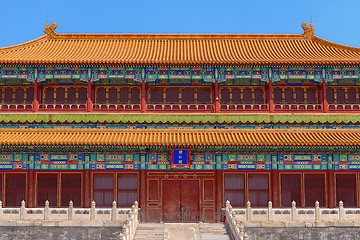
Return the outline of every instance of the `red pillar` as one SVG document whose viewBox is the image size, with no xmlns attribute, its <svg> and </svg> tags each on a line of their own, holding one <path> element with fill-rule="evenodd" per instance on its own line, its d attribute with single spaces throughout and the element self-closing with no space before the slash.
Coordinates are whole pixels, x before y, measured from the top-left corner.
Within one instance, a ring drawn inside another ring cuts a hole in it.
<svg viewBox="0 0 360 240">
<path fill-rule="evenodd" d="M 141 112 L 146 112 L 146 88 L 145 79 L 142 79 L 141 90 Z"/>
<path fill-rule="evenodd" d="M 91 181 L 90 170 L 85 170 L 84 173 L 84 198 L 83 207 L 88 208 L 90 207 L 92 199 L 91 198 L 92 194 L 91 193 Z"/>
<path fill-rule="evenodd" d="M 281 191 L 280 186 L 280 175 L 278 170 L 272 170 L 274 171 L 270 171 L 271 180 L 271 193 L 272 193 L 270 197 L 271 197 L 270 200 L 272 201 L 273 205 L 273 207 L 281 207 L 280 204 L 280 195 Z"/>
<path fill-rule="evenodd" d="M 328 112 L 328 103 L 326 95 L 327 95 L 326 92 L 326 81 L 324 78 L 322 81 L 322 95 L 323 103 L 322 101 L 323 107 L 322 105 L 323 109 L 323 112 L 326 113 Z"/>
<path fill-rule="evenodd" d="M 38 95 L 38 82 L 37 78 L 35 78 L 34 83 L 34 98 L 32 103 L 33 111 L 34 112 L 38 112 L 39 110 Z"/>
<path fill-rule="evenodd" d="M 272 80 L 273 79 L 269 78 L 268 91 L 268 108 L 270 113 L 273 113 L 274 111 L 274 106 L 273 93 L 273 89 Z"/>
<path fill-rule="evenodd" d="M 329 208 L 333 208 L 337 207 L 338 204 L 336 202 L 336 188 L 335 184 L 336 184 L 334 171 L 330 170 L 328 170 L 327 173 L 327 187 L 326 185 L 327 193 L 327 201 L 325 202 Z"/>
<path fill-rule="evenodd" d="M 29 170 L 28 175 L 28 180 L 27 187 L 28 185 L 27 192 L 27 201 L 26 203 L 27 207 L 28 207 L 33 208 L 31 207 L 36 207 L 35 200 L 35 185 L 36 181 L 35 180 L 35 176 L 36 174 L 34 170 Z"/>
<path fill-rule="evenodd" d="M 86 106 L 87 112 L 92 112 L 93 109 L 91 97 L 91 79 L 88 79 L 87 88 L 87 99 Z"/>
<path fill-rule="evenodd" d="M 218 80 L 216 77 L 214 87 L 214 109 L 215 113 L 219 113 L 220 111 L 220 107 L 219 92 L 219 87 Z"/>
</svg>

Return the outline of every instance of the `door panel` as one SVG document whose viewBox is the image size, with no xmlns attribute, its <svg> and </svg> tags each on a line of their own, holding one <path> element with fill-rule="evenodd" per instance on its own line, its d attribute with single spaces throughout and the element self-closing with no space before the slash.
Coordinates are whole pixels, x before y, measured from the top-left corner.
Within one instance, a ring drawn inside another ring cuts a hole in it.
<svg viewBox="0 0 360 240">
<path fill-rule="evenodd" d="M 183 180 L 185 181 L 181 181 L 181 200 L 182 220 L 186 222 L 199 221 L 200 217 L 199 206 L 199 181 L 195 180 Z"/>
<path fill-rule="evenodd" d="M 163 218 L 164 222 L 186 222 L 199 221 L 200 217 L 199 200 L 199 180 L 163 180 Z"/>
<path fill-rule="evenodd" d="M 167 222 L 179 222 L 181 219 L 181 213 L 180 209 L 181 201 L 180 203 L 181 189 L 181 181 L 173 180 L 165 180 L 167 181 L 163 181 L 163 220 Z"/>
</svg>

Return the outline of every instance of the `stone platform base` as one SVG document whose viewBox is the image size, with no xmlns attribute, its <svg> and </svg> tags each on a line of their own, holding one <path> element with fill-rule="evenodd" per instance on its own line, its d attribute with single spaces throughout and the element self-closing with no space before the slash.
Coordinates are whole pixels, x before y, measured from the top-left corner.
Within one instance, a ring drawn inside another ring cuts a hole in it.
<svg viewBox="0 0 360 240">
<path fill-rule="evenodd" d="M 360 227 L 286 227 L 282 228 L 272 227 L 260 227 L 262 228 L 254 227 L 245 227 L 245 234 L 246 232 L 250 240 L 263 240 L 267 239 L 276 240 L 330 240 L 348 239 L 355 240 L 360 240 Z"/>
<path fill-rule="evenodd" d="M 121 231 L 121 227 L 110 227 L 82 226 L 41 226 L 0 226 L 0 240 L 50 240 L 80 240 L 84 239 L 88 240 L 95 239 L 118 240 Z"/>
</svg>

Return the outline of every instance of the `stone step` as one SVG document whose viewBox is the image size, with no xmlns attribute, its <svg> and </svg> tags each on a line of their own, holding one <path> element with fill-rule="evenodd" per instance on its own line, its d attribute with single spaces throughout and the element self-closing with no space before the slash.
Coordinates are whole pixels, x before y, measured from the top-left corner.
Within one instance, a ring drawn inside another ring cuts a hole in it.
<svg viewBox="0 0 360 240">
<path fill-rule="evenodd" d="M 164 224 L 156 223 L 140 223 L 137 229 L 134 240 L 163 240 L 164 238 Z"/>
</svg>

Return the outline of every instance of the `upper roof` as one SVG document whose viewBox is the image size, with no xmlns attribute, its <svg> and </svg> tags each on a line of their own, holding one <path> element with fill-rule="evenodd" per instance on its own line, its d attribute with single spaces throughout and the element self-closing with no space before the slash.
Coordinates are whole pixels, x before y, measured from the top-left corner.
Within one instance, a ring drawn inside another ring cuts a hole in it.
<svg viewBox="0 0 360 240">
<path fill-rule="evenodd" d="M 92 129 L 0 129 L 0 146 L 131 146 L 136 147 L 140 146 L 169 147 L 224 146 L 236 147 L 237 146 L 267 146 L 271 147 L 292 146 L 300 147 L 305 146 L 321 147 L 328 146 L 360 146 L 360 130 L 339 130 L 335 129 L 327 130 L 295 129 L 283 130 L 284 129 L 269 130 L 219 129 L 215 130 L 199 129 L 194 130 L 182 129 L 121 129 L 123 130 Z"/>
<path fill-rule="evenodd" d="M 360 64 L 360 48 L 349 47 L 324 40 L 314 35 L 314 28 L 303 23 L 304 33 L 300 34 L 166 34 L 59 34 L 55 32 L 56 26 L 54 22 L 51 26 L 46 25 L 44 35 L 37 39 L 21 44 L 0 49 L 0 64 L 18 64 L 22 65 L 35 64 L 67 64 L 90 65 L 240 65 L 355 65 Z"/>
</svg>

